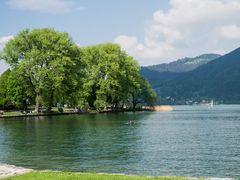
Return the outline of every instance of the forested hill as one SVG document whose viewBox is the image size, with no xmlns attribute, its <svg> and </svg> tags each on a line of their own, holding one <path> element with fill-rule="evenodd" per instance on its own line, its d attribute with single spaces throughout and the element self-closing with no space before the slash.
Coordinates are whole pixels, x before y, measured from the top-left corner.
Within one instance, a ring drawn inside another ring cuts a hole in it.
<svg viewBox="0 0 240 180">
<path fill-rule="evenodd" d="M 193 70 L 202 65 L 206 64 L 211 61 L 215 59 L 220 57 L 222 55 L 216 54 L 203 54 L 203 55 L 191 58 L 188 57 L 166 64 L 167 63 L 155 65 L 145 67 L 148 69 L 160 72 L 185 72 Z"/>
<path fill-rule="evenodd" d="M 174 103 L 179 104 L 183 104 L 187 102 L 197 102 L 201 101 L 205 99 L 212 99 L 220 103 L 240 103 L 240 48 L 239 48 L 229 53 L 216 59 L 204 65 L 203 65 L 192 71 L 181 73 L 177 76 L 161 83 L 157 88 L 155 84 L 155 89 L 157 89 L 159 96 L 163 99 L 167 97 L 168 99 L 170 98 Z"/>
<path fill-rule="evenodd" d="M 161 64 L 143 67 L 141 69 L 141 74 L 150 82 L 153 87 L 157 87 L 159 86 L 166 81 L 170 80 L 178 76 L 180 73 L 185 72 L 191 71 L 217 58 L 221 57 L 221 55 L 215 54 L 203 54 L 203 55 L 192 58 L 185 58 L 166 64 Z"/>
</svg>

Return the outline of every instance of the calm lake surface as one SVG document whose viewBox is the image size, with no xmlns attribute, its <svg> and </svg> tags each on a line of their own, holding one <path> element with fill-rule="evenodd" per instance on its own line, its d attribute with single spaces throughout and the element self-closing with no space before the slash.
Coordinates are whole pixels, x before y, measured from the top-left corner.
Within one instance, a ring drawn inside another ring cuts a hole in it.
<svg viewBox="0 0 240 180">
<path fill-rule="evenodd" d="M 236 105 L 219 105 L 210 109 L 206 106 L 178 106 L 174 107 L 174 111 L 165 113 L 145 112 L 90 115 L 76 115 L 45 117 L 15 118 L 0 120 L 0 162 L 37 169 L 46 169 L 72 171 L 119 173 L 161 176 L 221 177 L 231 177 L 240 178 L 240 106 Z M 134 120 L 137 123 L 131 125 L 127 123 Z"/>
</svg>

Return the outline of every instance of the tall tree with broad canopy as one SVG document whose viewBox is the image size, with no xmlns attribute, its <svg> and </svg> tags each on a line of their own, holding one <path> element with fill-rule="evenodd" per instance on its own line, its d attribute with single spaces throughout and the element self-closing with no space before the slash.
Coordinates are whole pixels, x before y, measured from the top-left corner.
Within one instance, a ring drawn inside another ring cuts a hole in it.
<svg viewBox="0 0 240 180">
<path fill-rule="evenodd" d="M 34 95 L 35 101 L 35 111 L 39 113 L 39 107 L 42 103 L 50 112 L 54 99 L 54 98 L 63 101 L 67 101 L 68 98 L 71 98 L 72 93 L 76 92 L 80 85 L 80 81 L 79 80 L 82 75 L 82 69 L 83 65 L 79 48 L 75 45 L 70 37 L 67 33 L 58 32 L 53 29 L 35 29 L 31 31 L 29 29 L 25 29 L 7 43 L 2 53 L 2 57 L 12 68 L 19 78 L 28 88 Z"/>
<path fill-rule="evenodd" d="M 81 106 L 93 108 L 98 110 L 102 110 L 107 108 L 116 109 L 122 108 L 132 102 L 131 106 L 135 109 L 136 105 L 140 103 L 148 104 L 151 100 L 151 104 L 156 97 L 149 84 L 140 76 L 139 72 L 140 68 L 136 61 L 131 57 L 126 54 L 118 45 L 114 44 L 103 44 L 84 48 L 82 50 L 84 59 L 87 63 L 87 67 L 85 70 L 84 89 L 81 94 L 80 98 L 80 102 L 84 104 Z M 146 98 L 151 97 L 153 98 Z"/>
</svg>

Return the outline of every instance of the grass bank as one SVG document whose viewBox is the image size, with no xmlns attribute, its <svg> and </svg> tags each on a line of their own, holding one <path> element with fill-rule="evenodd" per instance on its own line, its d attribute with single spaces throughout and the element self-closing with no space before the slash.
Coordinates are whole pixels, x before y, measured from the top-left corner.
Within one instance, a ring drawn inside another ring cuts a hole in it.
<svg viewBox="0 0 240 180">
<path fill-rule="evenodd" d="M 58 108 L 53 108 L 51 112 L 40 112 L 38 113 L 31 111 L 27 113 L 25 113 L 19 110 L 3 111 L 1 111 L 0 116 L 0 118 L 17 117 L 21 117 L 38 116 L 46 116 L 63 115 L 80 114 L 86 114 L 83 112 L 79 112 L 81 113 L 75 112 L 73 111 L 75 110 L 68 108 L 64 108 L 63 112 L 60 112 L 56 109 Z"/>
<path fill-rule="evenodd" d="M 84 173 L 80 173 L 60 172 L 41 172 L 35 171 L 22 175 L 13 177 L 5 178 L 3 179 L 6 180 L 47 180 L 45 179 L 54 180 L 154 180 L 187 180 L 189 178 L 161 177 L 150 177 L 136 176 L 120 175 L 100 174 Z"/>
</svg>

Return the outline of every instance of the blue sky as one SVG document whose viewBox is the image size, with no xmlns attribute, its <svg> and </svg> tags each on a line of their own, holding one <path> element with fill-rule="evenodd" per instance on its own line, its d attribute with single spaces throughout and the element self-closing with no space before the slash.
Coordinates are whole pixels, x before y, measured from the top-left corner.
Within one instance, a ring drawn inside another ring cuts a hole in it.
<svg viewBox="0 0 240 180">
<path fill-rule="evenodd" d="M 60 31 L 64 31 L 68 32 L 76 43 L 81 46 L 85 46 L 110 42 L 118 43 L 126 51 L 138 61 L 140 65 L 146 65 L 163 63 L 172 61 L 179 58 L 195 56 L 205 53 L 217 53 L 224 54 L 240 46 L 240 0 L 155 0 L 123 0 L 119 1 L 115 0 L 2 0 L 0 3 L 0 22 L 2 22 L 0 30 L 0 49 L 2 49 L 7 41 L 15 36 L 17 33 L 25 28 L 43 28 L 50 27 Z M 0 61 L 0 74 L 6 67 Z"/>
<path fill-rule="evenodd" d="M 0 2 L 0 19 L 4 24 L 0 30 L 0 37 L 8 35 L 14 35 L 25 28 L 35 28 L 52 27 L 60 31 L 66 31 L 71 35 L 75 42 L 83 46 L 95 44 L 97 43 L 112 42 L 114 38 L 120 34 L 136 35 L 140 37 L 144 35 L 144 26 L 150 20 L 153 13 L 159 8 L 166 9 L 168 5 L 168 0 L 151 0 L 151 4 L 148 0 L 123 0 L 119 1 L 107 0 L 78 0 L 72 1 L 74 5 L 69 5 L 70 10 L 66 12 L 61 12 L 61 10 L 52 10 L 47 8 L 40 10 L 29 7 L 27 8 L 22 8 L 12 5 L 15 3 L 8 3 L 12 1 L 4 0 Z"/>
</svg>

